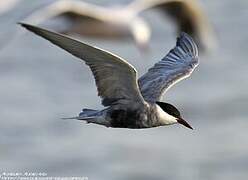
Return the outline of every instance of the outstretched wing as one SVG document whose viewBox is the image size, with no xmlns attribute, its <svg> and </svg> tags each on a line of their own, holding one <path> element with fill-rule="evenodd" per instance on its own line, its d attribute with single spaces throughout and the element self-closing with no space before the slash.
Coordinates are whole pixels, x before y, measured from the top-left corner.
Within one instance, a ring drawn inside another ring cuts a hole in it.
<svg viewBox="0 0 248 180">
<path fill-rule="evenodd" d="M 162 60 L 157 63 L 151 68 L 149 69 L 147 73 L 142 76 L 138 81 L 141 93 L 144 99 L 149 102 L 154 103 L 161 100 L 163 93 L 167 90 L 173 85 L 179 81 L 189 76 L 198 64 L 198 52 L 197 47 L 193 40 L 190 36 L 183 32 L 177 40 L 176 47 L 169 52 Z"/>
<path fill-rule="evenodd" d="M 158 10 L 169 16 L 177 25 L 178 33 L 185 32 L 193 37 L 196 42 L 198 46 L 204 50 L 208 50 L 214 48 L 215 44 L 215 40 L 213 30 L 211 25 L 208 20 L 208 19 L 200 5 L 196 0 L 136 0 L 130 3 L 129 8 L 133 9 L 134 12 L 139 13 L 147 10 L 154 9 Z"/>
<path fill-rule="evenodd" d="M 94 75 L 98 91 L 98 95 L 102 97 L 102 104 L 105 106 L 110 106 L 110 105 L 123 103 L 125 104 L 137 102 L 138 103 L 143 103 L 144 101 L 138 88 L 137 79 L 137 74 L 135 69 L 129 63 L 117 56 L 108 52 L 92 46 L 83 43 L 63 35 L 53 32 L 34 26 L 22 23 L 20 23 L 23 27 L 48 40 L 54 44 L 60 47 L 73 55 L 83 60 L 90 68 Z"/>
</svg>

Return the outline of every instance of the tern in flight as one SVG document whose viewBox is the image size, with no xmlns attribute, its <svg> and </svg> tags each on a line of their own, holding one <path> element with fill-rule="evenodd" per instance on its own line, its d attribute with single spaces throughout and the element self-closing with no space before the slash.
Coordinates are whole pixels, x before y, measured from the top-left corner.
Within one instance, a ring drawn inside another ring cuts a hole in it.
<svg viewBox="0 0 248 180">
<path fill-rule="evenodd" d="M 54 18 L 64 20 L 62 25 L 52 28 L 57 32 L 65 34 L 76 34 L 86 36 L 108 38 L 121 38 L 132 37 L 132 38 L 141 50 L 146 50 L 148 47 L 151 34 L 151 27 L 147 22 L 140 14 L 149 10 L 158 10 L 163 14 L 167 14 L 177 26 L 178 35 L 183 31 L 192 36 L 197 45 L 203 50 L 212 50 L 215 46 L 215 40 L 213 30 L 203 10 L 197 0 L 135 0 L 125 6 L 115 7 L 103 7 L 76 0 L 60 0 L 35 11 L 22 21 L 38 25 Z"/>
<path fill-rule="evenodd" d="M 149 69 L 147 73 L 137 79 L 137 72 L 133 66 L 123 59 L 107 51 L 94 47 L 73 39 L 64 35 L 31 25 L 23 23 L 19 23 L 24 27 L 30 31 L 44 38 L 85 62 L 90 68 L 94 76 L 99 96 L 101 97 L 103 106 L 106 106 L 104 110 L 83 109 L 81 113 L 76 117 L 68 118 L 82 120 L 91 123 L 99 124 L 107 127 L 128 128 L 148 128 L 169 125 L 179 123 L 191 129 L 192 128 L 182 117 L 178 109 L 172 105 L 168 103 L 161 102 L 163 94 L 173 85 L 177 82 L 189 76 L 198 64 L 198 52 L 197 47 L 192 38 L 183 32 L 178 39 L 175 47 L 160 61 L 156 63 L 153 67 Z"/>
</svg>

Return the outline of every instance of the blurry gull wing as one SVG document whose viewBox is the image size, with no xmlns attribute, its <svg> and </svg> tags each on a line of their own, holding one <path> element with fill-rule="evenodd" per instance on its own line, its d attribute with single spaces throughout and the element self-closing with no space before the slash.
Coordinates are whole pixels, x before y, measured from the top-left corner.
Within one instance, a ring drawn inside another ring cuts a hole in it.
<svg viewBox="0 0 248 180">
<path fill-rule="evenodd" d="M 23 22 L 27 22 L 27 23 L 36 25 L 45 23 L 43 24 L 50 26 L 55 30 L 62 33 L 74 33 L 73 31 L 81 30 L 89 33 L 92 33 L 94 29 L 90 26 L 85 25 L 89 22 L 96 22 L 96 24 L 102 23 L 103 19 L 107 17 L 105 14 L 106 11 L 101 7 L 75 0 L 58 0 L 42 7 L 35 10 L 31 13 L 24 12 L 24 13 L 19 15 L 23 16 L 26 18 L 21 18 Z M 23 29 L 18 31 L 14 28 L 9 28 L 7 32 L 0 32 L 0 48 L 1 50 L 1 46 L 5 47 L 5 46 L 13 41 L 17 38 L 25 34 L 27 32 Z M 82 29 L 82 30 L 77 27 L 79 19 L 83 22 L 86 22 Z M 9 31 L 13 31 L 11 36 L 8 36 L 8 42 L 6 39 L 3 44 L 2 40 L 7 35 Z M 13 22 L 20 21 L 20 17 L 19 17 Z M 99 31 L 100 28 L 94 28 Z M 103 14 L 103 16 L 99 16 L 99 14 Z M 8 2 L 8 0 L 4 1 L 4 2 Z M 52 22 L 48 21 L 52 19 Z M 58 21 L 60 23 L 57 23 L 57 19 Z M 15 1 L 11 0 L 9 1 Z M 0 4 L 1 6 L 1 1 Z M 25 8 L 28 9 L 30 8 Z"/>
<path fill-rule="evenodd" d="M 28 24 L 20 23 L 22 26 L 36 34 L 46 39 L 52 43 L 60 47 L 75 56 L 83 60 L 90 68 L 93 73 L 97 87 L 98 91 L 98 95 L 102 98 L 102 104 L 105 106 L 109 106 L 115 104 L 142 103 L 145 102 L 144 101 L 138 88 L 137 79 L 137 74 L 135 69 L 129 63 L 117 56 L 108 52 L 92 46 L 85 44 L 81 42 L 60 34 L 53 32 L 34 26 Z"/>
<path fill-rule="evenodd" d="M 164 93 L 172 86 L 179 81 L 185 78 L 190 76 L 194 69 L 198 64 L 198 52 L 197 47 L 193 40 L 190 36 L 185 33 L 181 33 L 181 36 L 177 40 L 176 47 L 169 52 L 162 60 L 157 63 L 151 68 L 150 68 L 146 74 L 145 74 L 138 80 L 141 93 L 142 93 L 143 97 L 147 102 L 154 103 L 161 100 Z"/>
<path fill-rule="evenodd" d="M 96 28 L 97 29 L 92 28 L 92 24 L 95 23 L 103 23 L 111 18 L 109 14 L 105 8 L 91 4 L 76 0 L 58 0 L 53 3 L 46 6 L 35 11 L 31 14 L 25 19 L 23 21 L 31 24 L 35 24 L 37 25 L 45 22 L 54 18 L 65 18 L 66 22 L 68 23 L 64 30 L 65 33 L 84 33 L 84 31 L 86 31 L 85 33 L 90 33 L 90 31 L 99 30 Z M 88 25 L 91 25 L 90 28 L 88 28 Z M 81 30 L 79 29 L 82 28 Z"/>
<path fill-rule="evenodd" d="M 178 35 L 181 32 L 185 32 L 193 37 L 199 47 L 204 50 L 210 50 L 216 47 L 216 42 L 213 30 L 211 25 L 208 20 L 208 19 L 200 5 L 196 0 L 136 0 L 129 4 L 129 8 L 138 14 L 146 10 L 153 9 L 157 9 L 164 12 L 176 22 L 178 30 Z"/>
<path fill-rule="evenodd" d="M 25 22 L 38 25 L 52 19 L 56 18 L 56 20 L 62 19 L 63 24 L 58 28 L 54 27 L 56 31 L 64 34 L 76 34 L 86 36 L 106 38 L 125 38 L 132 37 L 137 45 L 141 50 L 146 50 L 148 46 L 148 42 L 150 38 L 150 29 L 146 22 L 141 18 L 137 16 L 133 16 L 132 12 L 125 8 L 106 8 L 91 4 L 82 1 L 74 0 L 61 0 L 47 6 L 36 11 L 23 20 Z M 52 24 L 57 24 L 56 22 Z"/>
<path fill-rule="evenodd" d="M 115 10 L 116 9 L 106 8 L 92 4 L 77 0 L 58 0 L 48 4 L 37 9 L 25 16 L 21 21 L 31 24 L 37 25 L 42 24 L 42 26 L 47 27 L 61 33 L 66 34 L 72 34 L 88 36 L 92 37 L 111 38 L 121 38 L 129 36 L 130 38 L 134 28 L 132 28 L 132 23 L 129 23 L 131 19 L 127 18 L 127 14 L 119 12 L 119 9 Z M 15 37 L 19 37 L 25 34 L 26 31 L 22 30 L 19 30 L 11 36 L 12 42 Z M 140 39 L 140 35 L 138 36 L 136 32 L 133 39 Z M 19 18 L 14 22 L 19 21 Z M 143 24 L 140 23 L 142 27 Z M 137 44 L 139 45 L 139 41 Z"/>
</svg>

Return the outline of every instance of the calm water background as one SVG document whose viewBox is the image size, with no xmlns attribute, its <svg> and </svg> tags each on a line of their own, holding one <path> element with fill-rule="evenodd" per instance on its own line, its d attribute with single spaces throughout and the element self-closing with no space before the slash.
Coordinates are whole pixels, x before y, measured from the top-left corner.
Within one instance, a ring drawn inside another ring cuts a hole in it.
<svg viewBox="0 0 248 180">
<path fill-rule="evenodd" d="M 1 120 L 0 131 L 0 171 L 11 172 L 44 172 L 51 176 L 88 176 L 90 180 L 100 180 L 104 179 L 113 180 L 132 179 L 177 180 L 181 179 L 188 180 L 245 180 L 248 176 L 248 84 L 248 59 L 248 0 L 238 0 L 212 1 L 202 0 L 201 2 L 215 28 L 219 42 L 219 48 L 210 55 L 200 57 L 201 64 L 193 74 L 191 78 L 178 84 L 169 91 L 164 100 L 176 105 L 181 110 L 183 115 L 193 126 L 196 130 L 192 131 L 178 125 L 142 130 L 114 129 L 106 128 L 96 125 L 90 125 L 77 121 L 62 121 L 60 117 L 77 115 L 83 107 L 102 109 L 93 79 L 88 67 L 67 53 L 44 40 L 30 33 L 17 38 L 0 52 L 0 116 Z M 148 12 L 144 15 L 152 25 L 153 31 L 150 54 L 142 55 L 130 41 L 111 41 L 83 38 L 84 41 L 113 52 L 123 57 L 136 67 L 141 76 L 148 68 L 163 57 L 175 44 L 174 28 L 167 19 L 163 18 L 158 13 Z M 1 40 L 8 40 L 17 31 L 22 29 L 13 24 L 27 13 L 45 3 L 51 2 L 51 0 L 41 1 L 26 0 L 17 6 L 15 11 L 0 18 Z M 110 5 L 114 2 L 124 4 L 129 1 L 121 1 L 105 0 L 96 3 L 102 5 Z"/>
</svg>

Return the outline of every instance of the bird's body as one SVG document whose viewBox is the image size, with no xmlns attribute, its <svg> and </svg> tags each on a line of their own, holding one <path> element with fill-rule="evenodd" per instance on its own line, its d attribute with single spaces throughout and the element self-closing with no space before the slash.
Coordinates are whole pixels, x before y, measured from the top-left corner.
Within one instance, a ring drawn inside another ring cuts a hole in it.
<svg viewBox="0 0 248 180">
<path fill-rule="evenodd" d="M 140 14 L 145 11 L 150 10 L 157 10 L 170 16 L 177 27 L 178 34 L 185 32 L 193 37 L 197 44 L 204 50 L 212 49 L 215 45 L 214 34 L 211 26 L 207 18 L 197 0 L 135 0 L 126 6 L 114 7 L 103 7 L 76 0 L 60 0 L 41 9 L 36 11 L 25 19 L 24 21 L 29 23 L 36 24 L 36 25 L 54 18 L 64 18 L 66 25 L 62 28 L 53 28 L 58 32 L 66 34 L 76 34 L 86 36 L 106 38 L 125 38 L 129 37 L 133 38 L 136 44 L 142 49 L 146 49 L 148 46 L 152 31 L 150 26 L 144 18 Z"/>
<path fill-rule="evenodd" d="M 176 119 L 163 111 L 157 104 L 149 104 L 148 103 L 141 105 L 139 104 L 135 105 L 133 104 L 121 106 L 119 105 L 109 107 L 105 109 L 99 111 L 90 109 L 85 109 L 80 113 L 78 117 L 72 117 L 75 119 L 81 120 L 85 120 L 90 123 L 94 123 L 106 126 L 106 127 L 123 128 L 131 128 L 133 129 L 148 128 L 160 126 L 169 125 L 175 123 L 177 123 Z"/>
<path fill-rule="evenodd" d="M 180 123 L 189 128 L 192 128 L 181 116 L 179 111 L 172 104 L 160 102 L 165 91 L 169 89 L 174 84 L 180 80 L 189 76 L 194 69 L 198 64 L 198 53 L 196 45 L 191 37 L 184 33 L 178 38 L 176 46 L 160 61 L 148 70 L 149 71 L 137 80 L 137 73 L 134 67 L 123 59 L 109 52 L 88 45 L 63 35 L 30 25 L 21 23 L 22 26 L 69 52 L 73 55 L 83 60 L 90 68 L 94 76 L 98 91 L 98 95 L 102 98 L 102 103 L 106 108 L 102 110 L 83 109 L 79 116 L 68 119 L 74 119 L 83 120 L 89 123 L 93 123 L 103 125 L 107 127 L 130 128 L 138 129 L 139 128 L 148 128 L 173 124 Z"/>
</svg>

